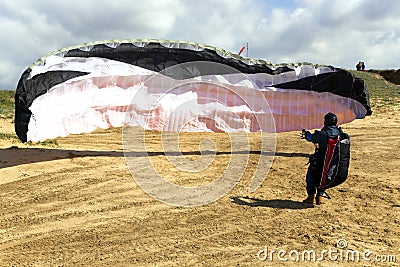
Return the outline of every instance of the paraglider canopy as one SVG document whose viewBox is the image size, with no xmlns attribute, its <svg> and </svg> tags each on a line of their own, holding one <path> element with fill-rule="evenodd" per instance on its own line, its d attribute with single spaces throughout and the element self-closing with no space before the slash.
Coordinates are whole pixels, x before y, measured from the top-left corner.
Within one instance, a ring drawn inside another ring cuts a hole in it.
<svg viewBox="0 0 400 267">
<path fill-rule="evenodd" d="M 330 112 L 337 114 L 339 124 L 362 118 L 371 113 L 367 90 L 363 81 L 344 70 L 330 66 L 322 66 L 305 63 L 293 64 L 272 64 L 266 61 L 246 58 L 219 48 L 192 42 L 146 39 L 102 41 L 64 48 L 41 58 L 24 71 L 18 83 L 15 98 L 15 130 L 21 141 L 41 141 L 66 135 L 93 131 L 98 128 L 120 127 L 126 124 L 137 125 L 147 129 L 175 131 L 249 132 L 260 131 L 288 131 L 319 127 L 325 113 Z M 271 113 L 273 122 L 262 122 L 269 119 Z M 182 108 L 185 101 L 192 104 Z M 184 83 L 194 86 L 179 86 Z M 129 109 L 129 121 L 126 122 Z M 187 124 L 189 115 L 191 123 Z M 174 118 L 170 117 L 173 112 Z"/>
</svg>

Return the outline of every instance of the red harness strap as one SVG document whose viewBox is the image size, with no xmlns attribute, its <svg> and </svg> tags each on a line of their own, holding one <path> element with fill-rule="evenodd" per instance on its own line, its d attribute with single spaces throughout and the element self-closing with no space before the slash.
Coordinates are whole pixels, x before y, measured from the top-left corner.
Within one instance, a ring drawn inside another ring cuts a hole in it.
<svg viewBox="0 0 400 267">
<path fill-rule="evenodd" d="M 325 185 L 326 176 L 328 171 L 329 166 L 333 156 L 336 145 L 338 143 L 339 139 L 340 138 L 335 138 L 337 139 L 328 139 L 327 149 L 326 152 L 325 157 L 323 170 L 322 174 L 319 188 L 323 188 Z"/>
</svg>

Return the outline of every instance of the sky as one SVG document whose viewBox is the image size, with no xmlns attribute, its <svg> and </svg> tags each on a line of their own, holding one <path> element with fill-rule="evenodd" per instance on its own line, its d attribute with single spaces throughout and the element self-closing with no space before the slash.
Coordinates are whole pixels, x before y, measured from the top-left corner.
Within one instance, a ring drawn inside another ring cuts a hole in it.
<svg viewBox="0 0 400 267">
<path fill-rule="evenodd" d="M 334 66 L 339 68 L 354 69 L 358 61 L 364 61 L 367 69 L 400 69 L 400 1 L 395 0 L 223 0 L 60 0 L 0 0 L 0 89 L 15 89 L 19 79 L 24 70 L 41 57 L 65 47 L 101 40 L 146 38 L 191 41 L 222 48 L 236 54 L 248 43 L 248 57 L 256 59 L 262 59 L 272 63 L 307 62 Z"/>
</svg>

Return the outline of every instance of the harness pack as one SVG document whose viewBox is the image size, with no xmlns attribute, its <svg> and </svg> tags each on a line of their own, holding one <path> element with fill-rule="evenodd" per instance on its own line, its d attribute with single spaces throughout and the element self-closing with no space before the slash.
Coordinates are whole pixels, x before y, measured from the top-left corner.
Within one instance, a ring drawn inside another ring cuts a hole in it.
<svg viewBox="0 0 400 267">
<path fill-rule="evenodd" d="M 323 191 L 323 190 L 337 186 L 343 183 L 347 179 L 350 160 L 350 137 L 340 129 L 340 136 L 329 136 L 327 133 L 327 146 L 325 151 L 318 151 L 310 156 L 310 160 L 311 176 L 316 184 L 319 184 L 318 189 Z"/>
</svg>

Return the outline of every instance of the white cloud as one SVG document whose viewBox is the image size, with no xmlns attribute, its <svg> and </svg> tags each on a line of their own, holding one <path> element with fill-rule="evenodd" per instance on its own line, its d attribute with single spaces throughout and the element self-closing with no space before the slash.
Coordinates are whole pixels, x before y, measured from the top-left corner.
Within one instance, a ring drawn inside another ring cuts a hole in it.
<svg viewBox="0 0 400 267">
<path fill-rule="evenodd" d="M 263 1 L 257 0 L 206 0 L 202 1 L 166 0 L 162 1 L 108 0 L 99 1 L 89 0 L 35 0 L 2 0 L 0 4 L 0 48 L 2 52 L 0 59 L 0 89 L 14 89 L 21 74 L 26 68 L 40 57 L 63 47 L 96 40 L 128 38 L 152 38 L 175 39 L 199 42 L 237 52 L 244 44 L 249 43 L 249 57 L 266 59 L 272 63 L 291 62 L 308 62 L 333 65 L 338 67 L 353 68 L 358 60 L 364 60 L 369 68 L 399 68 L 400 57 L 398 51 L 400 40 L 400 6 L 397 0 L 334 0 Z"/>
</svg>

